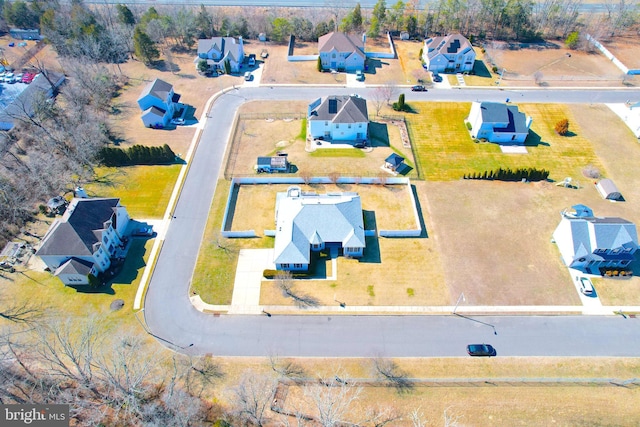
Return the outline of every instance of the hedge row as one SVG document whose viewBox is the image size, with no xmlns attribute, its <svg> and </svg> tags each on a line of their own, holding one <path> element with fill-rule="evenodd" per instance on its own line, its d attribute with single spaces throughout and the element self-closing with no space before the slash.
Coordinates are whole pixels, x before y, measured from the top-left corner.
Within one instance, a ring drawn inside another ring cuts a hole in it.
<svg viewBox="0 0 640 427">
<path fill-rule="evenodd" d="M 112 147 L 103 147 L 98 154 L 98 159 L 102 165 L 111 167 L 118 166 L 143 165 L 165 164 L 175 162 L 176 155 L 166 143 L 161 147 L 151 147 L 139 145 L 135 145 L 127 149 Z"/>
<path fill-rule="evenodd" d="M 519 168 L 515 170 L 499 168 L 500 169 L 481 172 L 475 172 L 463 175 L 463 179 L 497 180 L 504 181 L 520 181 L 524 179 L 528 181 L 539 181 L 546 180 L 549 175 L 549 171 L 532 168 Z"/>
</svg>

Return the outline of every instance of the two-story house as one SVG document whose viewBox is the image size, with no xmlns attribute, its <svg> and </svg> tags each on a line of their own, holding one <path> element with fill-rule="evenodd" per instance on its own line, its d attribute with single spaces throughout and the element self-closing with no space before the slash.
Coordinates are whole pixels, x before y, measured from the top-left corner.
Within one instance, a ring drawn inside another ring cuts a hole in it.
<svg viewBox="0 0 640 427">
<path fill-rule="evenodd" d="M 459 34 L 453 34 L 442 37 L 436 37 L 427 39 L 423 48 L 422 59 L 426 69 L 435 73 L 454 72 L 469 72 L 473 70 L 476 54 L 471 44 L 466 38 Z"/>
<path fill-rule="evenodd" d="M 356 96 L 330 96 L 317 99 L 309 105 L 307 118 L 308 128 L 309 139 L 322 139 L 328 141 L 353 144 L 367 140 L 369 120 L 366 99 Z"/>
<path fill-rule="evenodd" d="M 156 79 L 145 87 L 137 101 L 142 113 L 141 117 L 145 127 L 164 127 L 168 125 L 171 120 L 181 108 L 182 104 L 179 103 L 180 95 L 175 93 L 172 85 L 160 79 Z"/>
<path fill-rule="evenodd" d="M 352 257 L 362 257 L 366 246 L 362 208 L 360 196 L 352 192 L 323 194 L 303 193 L 300 187 L 292 186 L 285 192 L 276 195 L 276 227 L 274 253 L 274 263 L 277 270 L 307 271 L 312 261 L 311 253 L 326 250 Z"/>
<path fill-rule="evenodd" d="M 471 108 L 470 113 L 467 119 L 471 126 L 471 137 L 478 139 L 485 139 L 492 143 L 515 144 L 520 144 L 525 142 L 532 122 L 532 118 L 519 111 L 517 106 L 503 103 L 489 102 L 473 102 Z"/>
<path fill-rule="evenodd" d="M 119 198 L 74 198 L 61 218 L 53 222 L 43 239 L 39 248 L 36 253 L 46 265 L 50 271 L 66 285 L 89 285 L 89 275 L 97 276 L 108 269 L 119 247 L 123 246 L 123 241 L 130 218 L 124 206 L 120 205 Z"/>
<path fill-rule="evenodd" d="M 197 58 L 194 60 L 197 66 L 198 61 L 205 60 L 210 71 L 225 70 L 225 62 L 228 62 L 230 71 L 234 73 L 239 73 L 244 59 L 244 49 L 242 36 L 237 39 L 231 37 L 213 37 L 210 39 L 198 39 Z"/>
<path fill-rule="evenodd" d="M 318 38 L 318 46 L 319 56 L 324 70 L 355 71 L 360 70 L 364 70 L 366 56 L 364 50 L 364 39 L 354 35 L 348 35 L 343 33 L 331 32 Z"/>
<path fill-rule="evenodd" d="M 634 260 L 634 255 L 638 248 L 638 238 L 635 224 L 627 220 L 616 217 L 596 217 L 591 209 L 584 205 L 574 205 L 570 211 L 561 212 L 562 219 L 553 234 L 553 239 L 557 245 L 566 266 L 590 274 L 603 275 L 607 269 L 630 269 L 630 265 Z"/>
</svg>

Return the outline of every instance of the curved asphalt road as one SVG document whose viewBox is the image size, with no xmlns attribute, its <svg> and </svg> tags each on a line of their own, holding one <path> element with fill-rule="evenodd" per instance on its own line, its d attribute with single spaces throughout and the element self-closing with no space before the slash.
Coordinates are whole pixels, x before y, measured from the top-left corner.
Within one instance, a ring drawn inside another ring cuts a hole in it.
<svg viewBox="0 0 640 427">
<path fill-rule="evenodd" d="M 495 345 L 500 356 L 640 356 L 640 323 L 636 319 L 617 317 L 557 316 L 502 316 L 467 318 L 455 316 L 215 316 L 199 312 L 191 305 L 187 294 L 224 155 L 231 125 L 237 108 L 248 100 L 311 100 L 324 95 L 357 93 L 367 98 L 373 89 L 313 88 L 306 87 L 266 87 L 234 89 L 223 95 L 213 104 L 178 201 L 151 279 L 145 300 L 145 320 L 152 334 L 171 349 L 192 354 L 210 354 L 226 356 L 260 356 L 275 354 L 282 356 L 365 357 L 380 355 L 391 357 L 427 357 L 460 356 L 465 355 L 465 345 L 472 342 L 487 342 Z M 462 101 L 484 100 L 504 101 L 507 96 L 514 102 L 605 103 L 640 99 L 640 90 L 517 90 L 476 89 L 432 90 L 425 93 L 412 93 L 404 89 L 408 102 L 415 100 Z"/>
</svg>

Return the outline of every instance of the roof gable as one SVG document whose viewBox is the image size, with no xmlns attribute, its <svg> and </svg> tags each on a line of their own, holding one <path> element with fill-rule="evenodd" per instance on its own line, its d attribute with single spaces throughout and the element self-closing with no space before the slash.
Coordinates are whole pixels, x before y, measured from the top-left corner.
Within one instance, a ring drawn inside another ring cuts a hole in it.
<svg viewBox="0 0 640 427">
<path fill-rule="evenodd" d="M 139 100 L 147 96 L 151 96 L 157 98 L 163 102 L 167 100 L 168 94 L 172 91 L 173 87 L 172 85 L 160 79 L 156 78 L 153 82 L 149 83 L 142 92 L 139 98 Z"/>
<path fill-rule="evenodd" d="M 359 55 L 364 56 L 364 44 L 361 39 L 357 36 L 336 32 L 331 32 L 318 38 L 318 49 L 320 53 L 330 52 L 335 49 L 338 52 L 351 53 L 355 52 Z"/>
<path fill-rule="evenodd" d="M 309 120 L 331 121 L 334 123 L 361 123 L 368 122 L 368 112 L 365 98 L 353 96 L 327 96 L 318 104 L 315 102 L 310 105 Z M 317 104 L 314 109 L 313 104 Z"/>
</svg>

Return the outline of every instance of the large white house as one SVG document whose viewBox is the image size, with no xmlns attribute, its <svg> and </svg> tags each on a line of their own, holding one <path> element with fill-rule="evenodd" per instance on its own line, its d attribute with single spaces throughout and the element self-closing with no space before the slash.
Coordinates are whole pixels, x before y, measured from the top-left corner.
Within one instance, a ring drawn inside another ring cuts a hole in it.
<svg viewBox="0 0 640 427">
<path fill-rule="evenodd" d="M 274 263 L 277 270 L 307 271 L 312 261 L 311 253 L 323 250 L 335 250 L 338 254 L 341 250 L 344 256 L 362 257 L 365 246 L 364 223 L 360 195 L 352 192 L 323 194 L 303 193 L 299 186 L 291 186 L 287 192 L 278 193 L 276 197 L 276 228 L 274 252 Z"/>
<path fill-rule="evenodd" d="M 74 198 L 61 218 L 53 222 L 36 253 L 53 273 L 66 285 L 89 285 L 89 275 L 96 276 L 110 267 L 111 259 L 115 257 L 118 250 L 123 245 L 123 241 L 130 218 L 124 206 L 120 205 L 119 198 L 94 198 L 88 199 Z"/>
<path fill-rule="evenodd" d="M 318 38 L 318 50 L 323 69 L 327 70 L 331 69 L 349 71 L 364 70 L 366 56 L 364 50 L 364 39 L 357 36 L 336 32 L 331 32 Z"/>
<path fill-rule="evenodd" d="M 490 142 L 498 143 L 519 144 L 524 143 L 527 137 L 532 120 L 532 118 L 519 111 L 517 106 L 493 102 L 473 102 L 471 108 L 467 121 L 471 124 L 471 137 L 479 139 L 486 139 Z"/>
<path fill-rule="evenodd" d="M 424 67 L 428 70 L 436 73 L 453 72 L 469 72 L 473 70 L 476 54 L 471 44 L 466 38 L 459 34 L 453 34 L 442 37 L 436 37 L 425 40 L 422 56 Z"/>
<path fill-rule="evenodd" d="M 213 37 L 210 39 L 199 39 L 198 42 L 197 56 L 195 60 L 196 66 L 199 61 L 204 60 L 206 61 L 209 69 L 213 71 L 220 70 L 225 70 L 225 62 L 228 62 L 229 66 L 231 72 L 238 73 L 241 69 L 244 58 L 244 46 L 242 36 L 237 39 L 231 37 Z"/>
<path fill-rule="evenodd" d="M 175 93 L 172 85 L 160 79 L 156 79 L 145 87 L 137 101 L 142 113 L 141 117 L 145 127 L 163 127 L 167 126 L 176 113 L 180 110 L 182 104 L 179 103 L 180 95 Z"/>
<path fill-rule="evenodd" d="M 635 224 L 619 217 L 596 217 L 591 209 L 584 205 L 574 205 L 571 211 L 565 211 L 561 213 L 562 219 L 553 234 L 553 238 L 559 249 L 564 263 L 569 267 L 590 274 L 602 275 L 606 269 L 629 269 L 638 246 L 638 238 Z"/>
<path fill-rule="evenodd" d="M 323 98 L 319 98 L 309 104 L 307 117 L 308 129 L 308 134 L 311 139 L 322 139 L 333 142 L 350 143 L 352 144 L 368 140 L 368 127 L 369 121 L 366 100 L 357 96 L 345 96 L 330 96 Z"/>
</svg>

